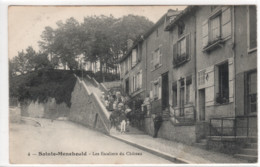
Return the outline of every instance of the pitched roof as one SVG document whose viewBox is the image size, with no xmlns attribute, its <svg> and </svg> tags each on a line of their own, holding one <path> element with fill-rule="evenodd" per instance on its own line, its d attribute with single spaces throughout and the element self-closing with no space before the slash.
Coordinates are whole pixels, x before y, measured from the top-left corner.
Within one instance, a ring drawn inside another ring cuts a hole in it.
<svg viewBox="0 0 260 167">
<path fill-rule="evenodd" d="M 177 16 L 182 12 L 170 9 L 154 24 L 146 33 L 145 33 L 142 35 L 140 35 L 135 39 L 133 44 L 131 48 L 129 48 L 127 52 L 118 60 L 118 62 L 122 62 L 123 61 L 128 57 L 131 52 L 138 44 L 142 42 L 153 33 L 155 29 L 161 25 L 165 21 L 165 17 L 176 16 Z"/>
</svg>

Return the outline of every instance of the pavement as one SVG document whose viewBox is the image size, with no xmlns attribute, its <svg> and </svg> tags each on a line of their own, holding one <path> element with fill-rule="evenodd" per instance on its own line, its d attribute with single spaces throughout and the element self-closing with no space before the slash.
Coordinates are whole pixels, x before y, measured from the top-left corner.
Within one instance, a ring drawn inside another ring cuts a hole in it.
<svg viewBox="0 0 260 167">
<path fill-rule="evenodd" d="M 64 121 L 54 120 L 53 123 L 50 119 L 28 118 L 26 122 L 22 121 L 24 123 L 10 123 L 9 148 L 10 163 L 13 164 L 172 164 L 172 162 L 165 159 L 122 142 L 114 139 L 104 134 L 81 125 L 68 121 Z M 69 155 L 73 153 L 80 155 Z M 37 126 L 39 122 L 42 126 Z"/>
<path fill-rule="evenodd" d="M 230 155 L 202 149 L 194 146 L 186 145 L 185 144 L 160 138 L 153 138 L 153 137 L 136 130 L 134 130 L 138 133 L 124 133 L 122 134 L 118 132 L 112 131 L 110 135 L 111 137 L 131 145 L 143 150 L 151 153 L 168 160 L 177 163 L 199 164 L 230 163 L 248 163 L 247 161 L 235 158 Z"/>
</svg>

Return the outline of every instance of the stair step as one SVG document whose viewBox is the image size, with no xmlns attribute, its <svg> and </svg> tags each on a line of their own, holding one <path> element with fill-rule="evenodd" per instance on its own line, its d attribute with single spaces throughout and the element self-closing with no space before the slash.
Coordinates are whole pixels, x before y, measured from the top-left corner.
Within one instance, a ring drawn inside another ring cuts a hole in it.
<svg viewBox="0 0 260 167">
<path fill-rule="evenodd" d="M 252 155 L 240 154 L 235 154 L 234 157 L 242 159 L 247 160 L 251 162 L 257 162 L 257 156 Z"/>
<path fill-rule="evenodd" d="M 244 148 L 246 149 L 241 149 L 240 152 L 242 154 L 250 155 L 257 156 L 258 152 L 257 149 L 252 149 Z"/>
<path fill-rule="evenodd" d="M 246 143 L 245 147 L 248 148 L 253 148 L 254 149 L 255 148 L 256 150 L 257 146 L 258 148 L 257 143 Z"/>
</svg>

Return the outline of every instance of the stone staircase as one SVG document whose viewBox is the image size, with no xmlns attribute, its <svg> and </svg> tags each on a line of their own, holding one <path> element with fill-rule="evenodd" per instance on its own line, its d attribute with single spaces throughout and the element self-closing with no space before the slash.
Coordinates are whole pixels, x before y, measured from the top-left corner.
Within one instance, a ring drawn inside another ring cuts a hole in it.
<svg viewBox="0 0 260 167">
<path fill-rule="evenodd" d="M 258 152 L 257 145 L 258 147 L 257 141 L 257 137 L 252 137 L 254 138 L 250 138 L 243 148 L 240 149 L 237 154 L 234 155 L 234 157 L 242 159 L 247 160 L 250 162 L 257 162 L 258 158 Z"/>
</svg>

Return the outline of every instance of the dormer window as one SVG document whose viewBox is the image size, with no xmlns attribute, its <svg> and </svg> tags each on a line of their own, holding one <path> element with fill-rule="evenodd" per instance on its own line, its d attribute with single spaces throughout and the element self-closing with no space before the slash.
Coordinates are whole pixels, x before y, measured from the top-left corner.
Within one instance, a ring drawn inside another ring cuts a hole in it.
<svg viewBox="0 0 260 167">
<path fill-rule="evenodd" d="M 184 34 L 185 26 L 184 22 L 182 21 L 181 20 L 178 24 L 178 33 L 179 37 L 183 35 Z"/>
</svg>

